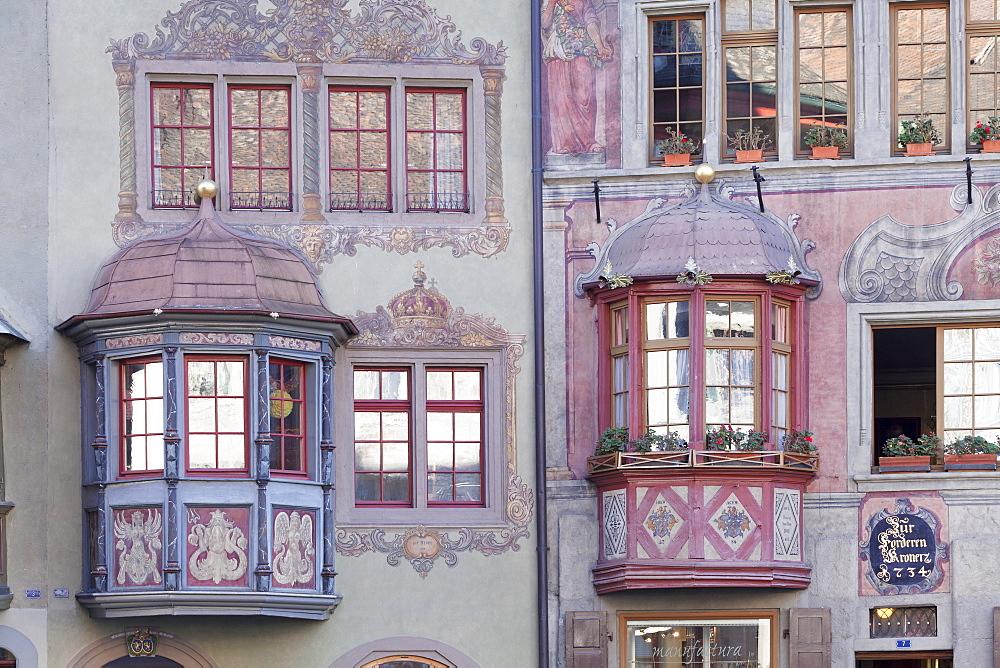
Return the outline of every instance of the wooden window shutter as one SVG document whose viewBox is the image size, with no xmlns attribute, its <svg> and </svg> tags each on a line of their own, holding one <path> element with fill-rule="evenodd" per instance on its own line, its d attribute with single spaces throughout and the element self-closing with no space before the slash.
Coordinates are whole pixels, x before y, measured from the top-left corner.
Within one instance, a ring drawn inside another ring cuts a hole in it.
<svg viewBox="0 0 1000 668">
<path fill-rule="evenodd" d="M 603 612 L 566 612 L 566 620 L 567 668 L 606 668 L 608 664 L 607 647 L 607 615 Z"/>
<path fill-rule="evenodd" d="M 791 608 L 789 612 L 790 650 L 790 668 L 828 668 L 832 665 L 831 658 L 832 633 L 831 628 L 831 609 L 827 608 L 810 609 L 806 608 Z"/>
</svg>

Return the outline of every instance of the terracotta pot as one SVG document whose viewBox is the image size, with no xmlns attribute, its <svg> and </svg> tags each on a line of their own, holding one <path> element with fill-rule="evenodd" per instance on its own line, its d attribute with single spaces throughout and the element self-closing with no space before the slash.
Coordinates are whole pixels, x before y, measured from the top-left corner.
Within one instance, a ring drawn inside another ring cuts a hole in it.
<svg viewBox="0 0 1000 668">
<path fill-rule="evenodd" d="M 679 153 L 677 154 L 663 154 L 663 166 L 682 166 L 691 165 L 691 154 L 685 153 Z"/>
<path fill-rule="evenodd" d="M 763 149 L 757 149 L 755 150 L 736 150 L 736 163 L 744 163 L 763 162 Z"/>
<path fill-rule="evenodd" d="M 989 140 L 983 140 L 981 152 L 984 153 L 1000 153 L 1000 139 L 993 139 Z"/>
<path fill-rule="evenodd" d="M 931 455 L 925 456 L 879 457 L 879 472 L 884 473 L 913 472 L 929 472 L 931 463 Z"/>
<path fill-rule="evenodd" d="M 906 144 L 906 155 L 911 156 L 918 156 L 933 155 L 932 144 L 928 142 L 924 143 L 910 143 Z"/>
<path fill-rule="evenodd" d="M 980 454 L 955 455 L 951 454 L 944 454 L 944 470 L 949 471 L 972 470 L 996 470 L 997 466 L 997 454 L 980 453 Z"/>
<path fill-rule="evenodd" d="M 812 146 L 812 159 L 839 159 L 839 147 L 835 146 Z"/>
</svg>

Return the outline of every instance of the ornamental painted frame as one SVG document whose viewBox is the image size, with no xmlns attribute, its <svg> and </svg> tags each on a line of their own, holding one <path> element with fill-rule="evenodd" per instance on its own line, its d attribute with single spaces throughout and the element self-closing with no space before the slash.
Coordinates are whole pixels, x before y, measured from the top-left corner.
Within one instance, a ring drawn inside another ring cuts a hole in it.
<svg viewBox="0 0 1000 668">
<path fill-rule="evenodd" d="M 460 307 L 451 309 L 450 305 L 441 327 L 396 323 L 388 310 L 379 305 L 373 313 L 358 312 L 352 319 L 361 333 L 345 347 L 353 360 L 362 360 L 366 365 L 382 361 L 387 364 L 416 355 L 425 357 L 430 365 L 452 362 L 487 364 L 492 373 L 499 374 L 500 401 L 493 401 L 493 406 L 499 409 L 497 433 L 501 435 L 502 454 L 494 460 L 484 459 L 486 466 L 491 461 L 502 461 L 503 476 L 487 474 L 487 479 L 506 481 L 503 489 L 487 493 L 488 498 L 499 499 L 503 508 L 463 509 L 453 507 L 430 509 L 432 514 L 422 513 L 420 509 L 391 509 L 396 519 L 414 511 L 413 520 L 439 523 L 442 517 L 454 517 L 448 528 L 432 528 L 422 523 L 415 526 L 394 522 L 388 519 L 351 517 L 347 508 L 353 509 L 353 499 L 343 499 L 338 504 L 339 517 L 335 540 L 337 552 L 347 556 L 359 556 L 367 552 L 387 554 L 387 564 L 396 567 L 404 558 L 424 578 L 440 556 L 448 566 L 455 566 L 458 560 L 457 553 L 477 551 L 487 556 L 520 550 L 519 540 L 529 536 L 528 526 L 533 518 L 534 494 L 517 472 L 515 409 L 515 382 L 520 369 L 516 364 L 524 351 L 524 336 L 512 334 L 482 314 L 468 314 Z M 368 528 L 349 530 L 341 525 L 364 523 Z M 489 413 L 491 387 L 488 380 L 484 386 Z M 342 364 L 343 373 L 349 374 L 352 368 L 350 364 Z M 411 549 L 414 541 L 421 541 L 421 550 Z M 488 510 L 494 519 L 487 519 L 482 510 Z M 338 485 L 338 489 L 354 489 L 349 485 Z M 387 538 L 387 529 L 395 534 Z"/>
<path fill-rule="evenodd" d="M 137 153 L 137 128 L 141 131 L 147 120 L 137 117 L 135 105 L 137 79 L 147 87 L 146 75 L 186 73 L 181 78 L 213 73 L 219 80 L 228 75 L 295 77 L 293 127 L 302 140 L 293 142 L 302 163 L 300 207 L 285 220 L 245 214 L 253 223 L 235 223 L 235 227 L 298 247 L 318 272 L 338 254 L 355 255 L 358 245 L 404 254 L 434 247 L 450 247 L 455 258 L 472 253 L 488 258 L 506 249 L 511 228 L 504 214 L 501 143 L 501 100 L 505 75 L 506 46 L 476 37 L 466 46 L 450 17 L 441 18 L 424 0 L 362 0 L 356 15 L 345 9 L 348 0 L 272 0 L 274 8 L 259 14 L 256 0 L 189 0 L 176 12 L 168 12 L 152 36 L 142 32 L 112 42 L 106 51 L 111 53 L 119 99 L 120 147 L 120 186 L 118 211 L 112 222 L 114 238 L 119 247 L 184 226 L 187 218 L 139 206 L 137 173 L 146 159 Z M 472 202 L 475 213 L 463 214 L 451 224 L 442 224 L 440 214 L 370 215 L 343 216 L 344 222 L 328 220 L 323 207 L 325 172 L 322 147 L 326 133 L 321 101 L 324 77 L 370 77 L 378 65 L 408 63 L 408 77 L 415 66 L 425 80 L 471 80 L 468 113 L 477 133 L 469 140 L 484 147 L 485 164 L 469 164 L 476 192 Z M 147 221 L 141 216 L 155 213 L 164 220 Z"/>
</svg>

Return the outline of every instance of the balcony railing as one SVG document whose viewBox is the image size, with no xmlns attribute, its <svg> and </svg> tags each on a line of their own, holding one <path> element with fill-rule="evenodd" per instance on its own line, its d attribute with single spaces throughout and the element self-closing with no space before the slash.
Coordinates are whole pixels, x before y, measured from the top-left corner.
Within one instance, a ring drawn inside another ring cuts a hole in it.
<svg viewBox="0 0 1000 668">
<path fill-rule="evenodd" d="M 281 210 L 288 211 L 292 209 L 292 201 L 293 193 L 289 191 L 266 192 L 262 191 L 235 191 L 230 193 L 230 208 L 234 210 Z"/>
<path fill-rule="evenodd" d="M 391 212 L 393 208 L 393 198 L 392 193 L 363 193 L 352 192 L 348 193 L 330 193 L 329 211 L 380 211 Z"/>
<path fill-rule="evenodd" d="M 197 208 L 196 195 L 194 191 L 190 190 L 179 190 L 157 189 L 151 192 L 152 198 L 152 208 L 172 208 L 176 209 L 189 208 Z"/>
<path fill-rule="evenodd" d="M 818 468 L 818 455 L 781 451 L 726 451 L 681 450 L 643 453 L 633 452 L 618 452 L 591 457 L 588 461 L 588 473 L 593 474 L 625 469 L 666 468 L 681 467 L 724 467 L 775 468 L 801 470 L 815 472 Z"/>
<path fill-rule="evenodd" d="M 469 193 L 421 193 L 407 192 L 406 197 L 406 205 L 407 211 L 430 211 L 439 212 L 443 211 L 464 212 L 469 212 Z"/>
</svg>

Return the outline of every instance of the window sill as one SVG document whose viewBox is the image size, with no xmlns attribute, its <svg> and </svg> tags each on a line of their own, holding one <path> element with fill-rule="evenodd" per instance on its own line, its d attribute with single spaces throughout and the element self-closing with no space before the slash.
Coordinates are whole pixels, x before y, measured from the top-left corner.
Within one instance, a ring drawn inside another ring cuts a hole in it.
<svg viewBox="0 0 1000 668">
<path fill-rule="evenodd" d="M 1000 471 L 965 471 L 961 472 L 937 470 L 929 473 L 879 473 L 855 475 L 853 479 L 859 492 L 904 491 L 934 491 L 946 489 L 960 490 L 965 489 L 1000 489 Z"/>
</svg>

